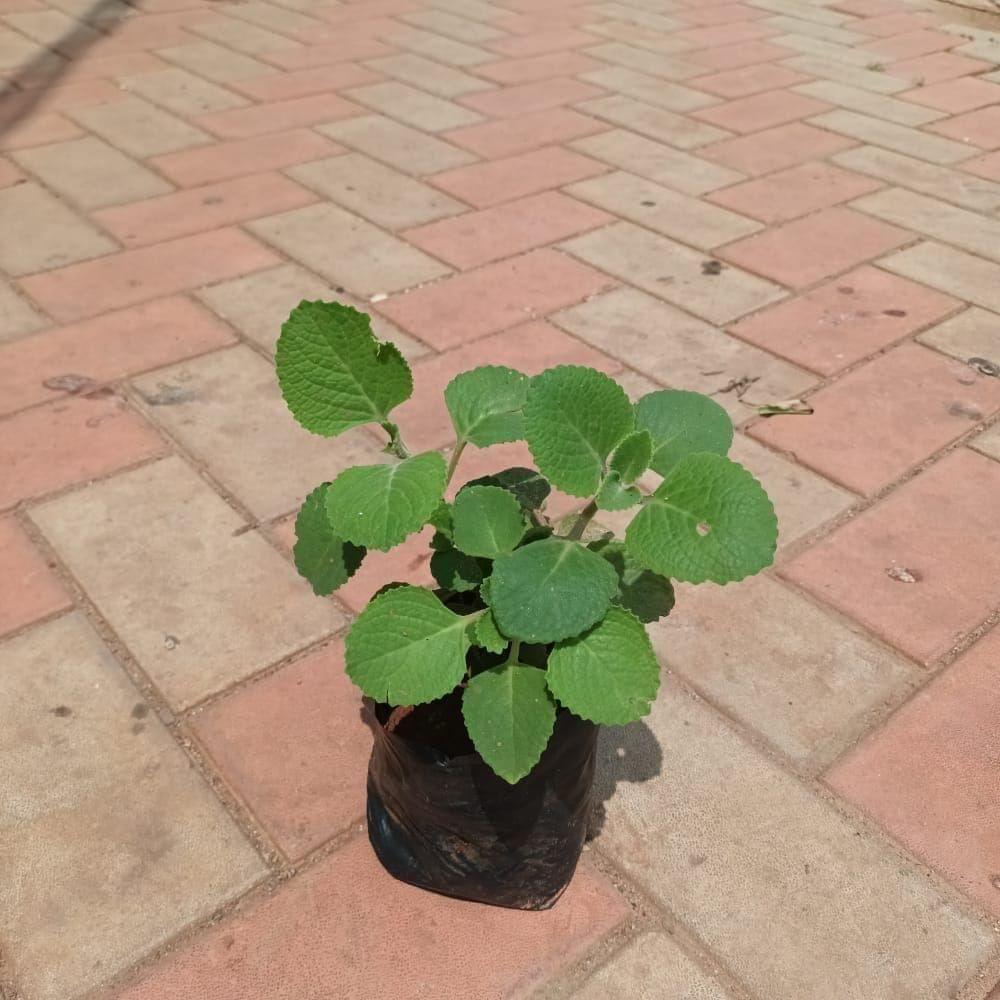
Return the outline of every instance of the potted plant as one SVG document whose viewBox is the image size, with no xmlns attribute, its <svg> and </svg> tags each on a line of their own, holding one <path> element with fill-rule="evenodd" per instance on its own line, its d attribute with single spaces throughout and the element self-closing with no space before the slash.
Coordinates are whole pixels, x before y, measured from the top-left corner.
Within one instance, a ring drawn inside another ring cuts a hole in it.
<svg viewBox="0 0 1000 1000">
<path fill-rule="evenodd" d="M 339 303 L 301 302 L 285 323 L 275 351 L 279 384 L 293 416 L 310 432 L 331 437 L 362 424 L 377 424 L 387 435 L 385 463 L 347 469 L 309 494 L 296 518 L 295 564 L 318 595 L 329 595 L 352 576 L 370 548 L 386 552 L 429 524 L 434 526 L 430 566 L 438 589 L 388 583 L 355 619 L 346 638 L 346 670 L 362 692 L 375 739 L 368 775 L 369 839 L 386 869 L 405 881 L 451 895 L 533 910 L 551 906 L 569 882 L 581 852 L 590 808 L 597 726 L 626 724 L 646 714 L 658 690 L 660 669 L 644 627 L 674 606 L 672 581 L 728 583 L 764 569 L 773 559 L 778 529 L 771 501 L 750 473 L 726 457 L 734 432 L 726 411 L 706 396 L 672 389 L 652 392 L 633 405 L 615 380 L 591 368 L 560 365 L 532 378 L 506 367 L 483 366 L 456 376 L 444 391 L 457 442 L 448 462 L 437 450 L 411 455 L 391 412 L 412 394 L 412 371 L 395 346 L 375 340 L 368 315 Z M 513 468 L 462 485 L 451 502 L 444 500 L 464 450 L 524 439 L 538 469 Z M 545 502 L 553 487 L 587 502 L 564 530 L 545 516 Z M 596 514 L 636 508 L 623 540 L 585 530 Z M 636 484 L 649 469 L 663 478 L 650 494 Z"/>
</svg>

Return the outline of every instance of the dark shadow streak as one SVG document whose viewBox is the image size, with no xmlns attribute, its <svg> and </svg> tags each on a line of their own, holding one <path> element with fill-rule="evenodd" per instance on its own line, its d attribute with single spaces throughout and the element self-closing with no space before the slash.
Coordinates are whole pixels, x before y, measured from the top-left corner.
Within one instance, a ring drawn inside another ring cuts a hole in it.
<svg viewBox="0 0 1000 1000">
<path fill-rule="evenodd" d="M 663 762 L 663 752 L 658 740 L 645 721 L 641 720 L 625 726 L 601 728 L 598 745 L 596 774 L 594 788 L 594 803 L 588 830 L 588 841 L 601 833 L 606 817 L 606 804 L 614 795 L 620 783 L 642 783 L 653 779 L 661 773 Z"/>
</svg>

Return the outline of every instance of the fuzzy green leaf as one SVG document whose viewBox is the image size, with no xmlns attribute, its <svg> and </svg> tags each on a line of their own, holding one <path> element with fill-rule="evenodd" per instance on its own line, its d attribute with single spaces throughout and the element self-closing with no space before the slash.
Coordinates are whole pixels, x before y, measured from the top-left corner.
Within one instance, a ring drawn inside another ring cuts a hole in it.
<svg viewBox="0 0 1000 1000">
<path fill-rule="evenodd" d="M 490 609 L 488 607 L 485 612 L 477 618 L 471 627 L 470 638 L 474 644 L 495 654 L 503 653 L 510 641 L 500 633 Z"/>
<path fill-rule="evenodd" d="M 618 588 L 618 575 L 609 563 L 577 542 L 554 537 L 526 545 L 512 553 L 498 557 L 493 566 L 489 601 L 498 625 L 503 634 L 529 642 L 546 643 L 577 635 L 598 620 L 605 612 Z"/>
<path fill-rule="evenodd" d="M 648 469 L 652 454 L 653 442 L 648 430 L 638 430 L 624 438 L 616 448 L 610 459 L 609 468 L 619 474 L 621 482 L 627 484 L 634 483 Z"/>
<path fill-rule="evenodd" d="M 445 388 L 445 400 L 459 439 L 481 447 L 523 439 L 522 409 L 529 382 L 528 377 L 512 369 L 501 366 L 483 366 L 457 375 Z"/>
<path fill-rule="evenodd" d="M 412 377 L 408 364 L 394 345 L 377 341 L 372 333 L 369 316 L 348 306 L 333 302 L 302 302 L 291 314 L 283 326 L 276 348 L 277 373 L 283 396 L 295 419 L 312 433 L 332 437 L 354 426 L 371 422 L 383 423 L 392 409 L 410 397 L 413 387 Z"/>
<path fill-rule="evenodd" d="M 675 603 L 674 589 L 670 580 L 639 565 L 628 553 L 623 543 L 618 541 L 601 540 L 588 546 L 612 564 L 619 576 L 619 591 L 612 602 L 627 609 L 645 624 L 669 615 Z"/>
<path fill-rule="evenodd" d="M 326 496 L 330 483 L 323 483 L 308 495 L 298 513 L 295 524 L 296 542 L 292 551 L 296 569 L 312 586 L 314 593 L 320 596 L 328 595 L 341 586 L 356 572 L 366 554 L 366 549 L 343 540 L 332 529 L 326 510 Z"/>
<path fill-rule="evenodd" d="M 758 481 L 743 467 L 718 454 L 691 454 L 681 460 L 630 523 L 626 532 L 626 550 L 638 563 L 662 575 L 693 583 L 709 580 L 720 584 L 740 580 L 770 565 L 776 548 L 777 524 L 772 503 Z"/>
<path fill-rule="evenodd" d="M 647 714 L 659 688 L 659 665 L 644 627 L 632 614 L 620 608 L 611 608 L 604 619 L 583 635 L 557 644 L 550 655 L 547 673 L 548 686 L 557 700 L 576 715 L 599 724 L 623 725 Z"/>
<path fill-rule="evenodd" d="M 635 404 L 636 426 L 650 432 L 653 442 L 653 452 L 649 466 L 665 477 L 687 454 L 708 452 L 723 455 L 727 453 L 733 441 L 733 425 L 727 412 L 713 400 L 699 393 L 679 390 L 659 390 L 646 395 Z"/>
<path fill-rule="evenodd" d="M 417 531 L 428 521 L 439 505 L 445 485 L 446 469 L 444 460 L 438 452 L 427 452 L 394 464 L 352 467 L 341 472 L 327 490 L 327 510 L 331 523 L 339 535 L 356 544 L 385 551 L 400 543 L 409 535 Z"/>
<path fill-rule="evenodd" d="M 482 583 L 489 571 L 489 563 L 459 551 L 450 545 L 442 545 L 431 557 L 430 568 L 435 580 L 441 588 L 458 593 L 474 590 Z"/>
<path fill-rule="evenodd" d="M 461 551 L 469 555 L 491 558 L 513 551 L 523 536 L 526 527 L 521 507 L 514 495 L 499 486 L 476 486 L 465 488 L 458 493 L 453 504 L 454 544 Z"/>
<path fill-rule="evenodd" d="M 468 733 L 481 757 L 501 777 L 510 784 L 515 784 L 528 774 L 538 762 L 550 739 L 555 722 L 556 708 L 546 686 L 546 673 L 534 667 L 508 663 L 480 673 L 471 679 L 464 693 L 462 709 Z"/>
<path fill-rule="evenodd" d="M 621 475 L 616 471 L 610 471 L 595 497 L 598 507 L 603 510 L 616 511 L 627 509 L 640 503 L 641 499 L 641 493 L 637 488 L 623 485 Z"/>
<path fill-rule="evenodd" d="M 551 492 L 551 485 L 535 469 L 513 467 L 492 475 L 485 476 L 468 482 L 463 488 L 484 485 L 501 487 L 514 495 L 525 510 L 539 510 Z"/>
<path fill-rule="evenodd" d="M 623 389 L 611 378 L 593 369 L 579 366 L 557 366 L 531 379 L 524 408 L 525 437 L 539 470 L 558 488 L 574 496 L 585 497 L 595 493 L 602 479 L 606 460 L 613 449 L 634 427 L 633 409 Z"/>
<path fill-rule="evenodd" d="M 404 585 L 385 591 L 373 600 L 355 620 L 346 638 L 345 654 L 347 674 L 370 698 L 393 705 L 421 704 L 444 696 L 460 683 L 466 672 L 466 654 L 470 646 L 466 619 L 446 608 L 434 594 L 419 587 Z"/>
</svg>

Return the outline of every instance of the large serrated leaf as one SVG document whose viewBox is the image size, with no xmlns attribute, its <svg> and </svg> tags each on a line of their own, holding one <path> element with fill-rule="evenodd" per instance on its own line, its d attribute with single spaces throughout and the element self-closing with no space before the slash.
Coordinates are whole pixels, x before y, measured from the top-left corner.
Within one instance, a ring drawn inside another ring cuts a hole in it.
<svg viewBox="0 0 1000 1000">
<path fill-rule="evenodd" d="M 652 455 L 653 441 L 648 431 L 641 429 L 630 434 L 619 443 L 609 461 L 609 469 L 619 474 L 622 484 L 633 484 L 649 466 Z"/>
<path fill-rule="evenodd" d="M 523 437 L 522 411 L 529 380 L 524 374 L 503 366 L 482 366 L 460 374 L 449 383 L 445 390 L 445 400 L 459 439 L 480 447 L 519 440 Z"/>
<path fill-rule="evenodd" d="M 674 589 L 670 580 L 638 564 L 628 553 L 623 542 L 602 539 L 588 546 L 609 561 L 619 575 L 619 592 L 612 601 L 629 611 L 645 624 L 669 615 L 675 603 Z"/>
<path fill-rule="evenodd" d="M 547 673 L 548 686 L 559 703 L 582 718 L 601 724 L 622 725 L 646 715 L 659 688 L 659 665 L 644 627 L 634 616 L 621 608 L 611 608 L 604 619 L 583 635 L 557 644 L 550 655 Z"/>
<path fill-rule="evenodd" d="M 433 554 L 430 560 L 430 569 L 435 580 L 441 588 L 459 593 L 475 590 L 483 581 L 490 571 L 488 562 L 461 552 L 449 544 L 440 546 Z"/>
<path fill-rule="evenodd" d="M 340 473 L 327 490 L 327 510 L 331 523 L 338 534 L 356 544 L 385 551 L 400 543 L 409 535 L 419 530 L 428 521 L 439 505 L 445 485 L 446 467 L 443 457 L 437 452 L 426 452 L 398 463 L 349 468 Z"/>
<path fill-rule="evenodd" d="M 551 487 L 547 480 L 535 470 L 521 467 L 512 467 L 495 474 L 469 481 L 463 488 L 483 485 L 498 486 L 513 494 L 525 510 L 537 510 L 542 507 L 551 492 Z"/>
<path fill-rule="evenodd" d="M 593 369 L 579 366 L 559 366 L 546 371 L 531 380 L 524 408 L 525 437 L 539 470 L 558 488 L 574 496 L 586 497 L 596 492 L 603 477 L 607 458 L 616 445 L 634 428 L 633 409 L 623 389 L 611 378 Z"/>
<path fill-rule="evenodd" d="M 546 685 L 545 672 L 534 667 L 513 663 L 507 663 L 483 672 L 471 679 L 464 693 L 462 708 L 467 730 L 479 754 L 495 773 L 512 785 L 528 774 L 537 763 L 549 741 L 555 724 L 556 709 Z"/>
<path fill-rule="evenodd" d="M 345 654 L 347 674 L 370 698 L 393 705 L 421 704 L 446 695 L 460 683 L 466 672 L 466 654 L 471 644 L 467 635 L 467 620 L 447 609 L 435 595 L 419 587 L 404 585 L 383 592 L 370 603 L 354 622 L 346 638 Z"/>
<path fill-rule="evenodd" d="M 513 551 L 524 535 L 526 526 L 520 504 L 513 494 L 498 486 L 475 486 L 462 489 L 455 498 L 452 511 L 455 547 L 466 554 L 492 559 L 499 555 Z"/>
<path fill-rule="evenodd" d="M 722 456 L 708 453 L 690 455 L 680 461 L 629 524 L 626 534 L 626 550 L 638 563 L 662 575 L 693 583 L 709 580 L 720 584 L 740 580 L 770 565 L 776 548 L 777 526 L 773 506 L 762 486 L 745 468 Z"/>
<path fill-rule="evenodd" d="M 653 452 L 649 466 L 661 475 L 667 475 L 685 455 L 705 452 L 726 455 L 733 441 L 733 425 L 725 409 L 707 396 L 694 392 L 679 390 L 659 390 L 642 397 L 635 405 L 636 426 L 649 432 L 653 440 Z"/>
<path fill-rule="evenodd" d="M 504 635 L 535 643 L 548 643 L 579 634 L 604 614 L 618 588 L 618 575 L 607 561 L 575 541 L 554 537 L 526 545 L 512 553 L 497 558 L 490 581 L 489 600 L 498 626 Z"/>
<path fill-rule="evenodd" d="M 413 387 L 412 377 L 408 364 L 394 345 L 377 341 L 372 333 L 369 316 L 350 307 L 333 302 L 303 301 L 283 324 L 275 355 L 279 384 L 290 411 L 303 427 L 319 435 L 334 436 L 352 427 L 369 422 L 383 423 L 392 409 L 410 397 Z"/>
<path fill-rule="evenodd" d="M 312 586 L 314 593 L 325 597 L 348 581 L 363 561 L 366 549 L 344 540 L 333 531 L 326 510 L 326 496 L 330 483 L 323 483 L 310 493 L 300 509 L 295 522 L 296 542 L 292 551 L 296 569 Z"/>
</svg>

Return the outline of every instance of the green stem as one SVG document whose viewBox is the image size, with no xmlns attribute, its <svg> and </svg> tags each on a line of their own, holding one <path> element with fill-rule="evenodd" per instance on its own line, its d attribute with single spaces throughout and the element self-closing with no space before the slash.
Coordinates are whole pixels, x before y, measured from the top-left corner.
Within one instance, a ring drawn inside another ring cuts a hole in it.
<svg viewBox="0 0 1000 1000">
<path fill-rule="evenodd" d="M 508 663 L 517 663 L 520 651 L 521 643 L 521 639 L 512 639 L 509 654 L 507 660 Z"/>
<path fill-rule="evenodd" d="M 456 444 L 449 461 L 446 473 L 446 487 L 450 482 L 456 470 L 459 461 L 467 443 L 464 439 L 459 439 Z"/>
<path fill-rule="evenodd" d="M 387 421 L 382 424 L 383 428 L 389 436 L 389 442 L 386 450 L 393 454 L 401 460 L 409 458 L 411 453 L 404 442 L 398 427 L 395 423 Z"/>
<path fill-rule="evenodd" d="M 566 537 L 570 540 L 579 540 L 582 536 L 587 526 L 596 514 L 598 509 L 596 498 L 592 498 L 589 502 L 582 510 L 572 528 Z"/>
</svg>

